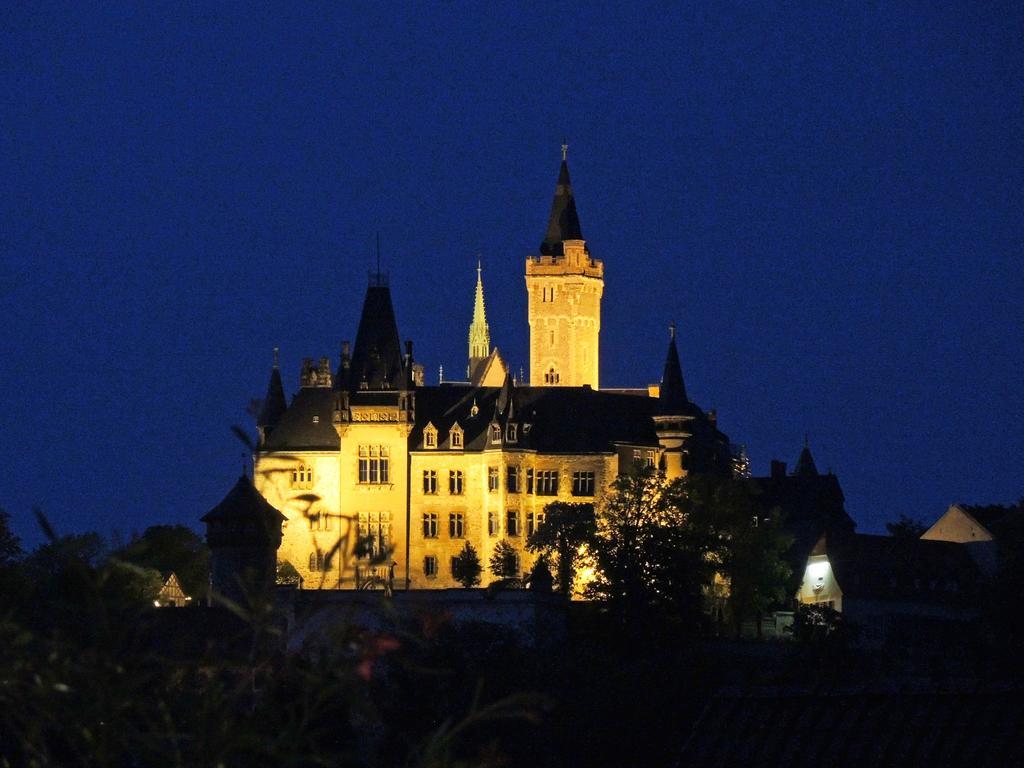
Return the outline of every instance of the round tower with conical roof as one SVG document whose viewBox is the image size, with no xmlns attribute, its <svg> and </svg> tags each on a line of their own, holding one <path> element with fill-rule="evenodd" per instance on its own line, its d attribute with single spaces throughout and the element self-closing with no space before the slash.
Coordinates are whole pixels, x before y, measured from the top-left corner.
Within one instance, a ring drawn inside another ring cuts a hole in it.
<svg viewBox="0 0 1024 768">
<path fill-rule="evenodd" d="M 207 543 L 211 551 L 211 591 L 236 603 L 246 603 L 257 595 L 268 592 L 274 586 L 276 574 L 276 555 L 282 539 L 282 524 L 286 517 L 264 499 L 244 472 L 222 501 L 200 519 L 207 525 Z"/>
</svg>

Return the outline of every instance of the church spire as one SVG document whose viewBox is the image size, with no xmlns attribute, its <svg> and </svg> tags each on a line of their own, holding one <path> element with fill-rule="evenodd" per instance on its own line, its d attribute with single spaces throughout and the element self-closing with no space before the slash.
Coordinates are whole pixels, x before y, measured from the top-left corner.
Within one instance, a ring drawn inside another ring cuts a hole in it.
<svg viewBox="0 0 1024 768">
<path fill-rule="evenodd" d="M 678 352 L 675 339 L 676 328 L 674 322 L 670 326 L 670 339 L 662 378 L 660 386 L 658 410 L 661 414 L 680 414 L 684 412 L 688 403 L 688 399 L 682 374 Z"/>
<path fill-rule="evenodd" d="M 478 363 L 489 356 L 491 351 L 489 328 L 486 319 L 484 298 L 482 282 L 482 269 L 480 261 L 478 260 L 473 318 L 469 328 L 469 368 L 471 373 Z"/>
<path fill-rule="evenodd" d="M 581 229 L 568 170 L 566 157 L 568 145 L 563 143 L 562 148 L 562 159 L 549 219 L 546 235 L 540 247 L 540 255 L 545 256 L 562 256 L 564 252 L 563 243 L 567 240 L 583 240 Z"/>
</svg>

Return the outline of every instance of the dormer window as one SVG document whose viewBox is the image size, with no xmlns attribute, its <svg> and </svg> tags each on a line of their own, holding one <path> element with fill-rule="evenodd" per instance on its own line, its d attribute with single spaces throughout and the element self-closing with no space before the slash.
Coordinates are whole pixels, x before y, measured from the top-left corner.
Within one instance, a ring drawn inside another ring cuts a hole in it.
<svg viewBox="0 0 1024 768">
<path fill-rule="evenodd" d="M 506 438 L 507 442 L 512 443 L 517 443 L 517 425 L 514 423 L 509 423 L 506 427 Z"/>
<path fill-rule="evenodd" d="M 433 449 L 437 447 L 437 429 L 429 422 L 424 428 L 423 437 L 424 435 L 424 447 Z"/>
<path fill-rule="evenodd" d="M 490 428 L 491 440 L 492 443 L 497 444 L 501 442 L 502 431 L 500 424 L 492 424 Z"/>
<path fill-rule="evenodd" d="M 456 423 L 451 429 L 449 439 L 450 447 L 455 448 L 463 448 L 463 429 Z"/>
</svg>

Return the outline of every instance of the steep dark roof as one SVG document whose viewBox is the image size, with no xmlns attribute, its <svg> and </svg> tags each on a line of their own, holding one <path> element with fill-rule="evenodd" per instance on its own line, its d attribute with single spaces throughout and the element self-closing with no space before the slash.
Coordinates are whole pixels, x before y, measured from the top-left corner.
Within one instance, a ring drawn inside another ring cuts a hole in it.
<svg viewBox="0 0 1024 768">
<path fill-rule="evenodd" d="M 339 437 L 333 426 L 333 418 L 335 407 L 335 394 L 331 389 L 310 387 L 300 389 L 272 432 L 267 436 L 262 448 L 271 451 L 304 450 L 337 450 L 339 446 Z"/>
<path fill-rule="evenodd" d="M 371 284 L 367 290 L 356 338 L 349 377 L 349 389 L 355 391 L 364 388 L 371 390 L 400 389 L 405 385 L 400 341 L 389 288 L 385 285 Z"/>
<path fill-rule="evenodd" d="M 244 544 L 256 542 L 269 543 L 276 547 L 281 541 L 281 524 L 286 518 L 281 512 L 267 502 L 255 488 L 249 478 L 243 474 L 221 502 L 200 519 L 207 524 L 207 541 L 210 546 Z"/>
<path fill-rule="evenodd" d="M 934 603 L 954 605 L 966 604 L 974 587 L 979 582 L 980 574 L 966 546 L 953 542 L 864 534 L 831 537 L 825 542 L 828 558 L 844 597 L 889 601 L 899 600 L 918 603 Z"/>
<path fill-rule="evenodd" d="M 815 477 L 819 474 L 809 448 L 806 444 L 800 454 L 796 465 L 793 474 L 798 477 Z"/>
<path fill-rule="evenodd" d="M 831 474 L 811 476 L 783 475 L 771 477 L 752 478 L 760 490 L 758 502 L 765 514 L 779 508 L 784 516 L 784 528 L 795 539 L 787 555 L 787 560 L 795 573 L 802 573 L 807 557 L 823 533 L 834 534 L 851 534 L 856 526 L 844 509 L 845 498 L 837 477 Z"/>
<path fill-rule="evenodd" d="M 658 413 L 668 415 L 674 415 L 686 413 L 688 401 L 673 329 L 669 344 L 658 399 Z"/>
<path fill-rule="evenodd" d="M 287 406 L 284 390 L 278 365 L 275 362 L 268 385 L 267 393 L 262 405 L 257 421 L 258 427 L 266 427 L 276 425 L 286 410 Z"/>
<path fill-rule="evenodd" d="M 553 387 L 514 387 L 506 380 L 507 387 L 438 386 L 416 389 L 416 423 L 410 438 L 410 447 L 415 450 L 423 449 L 422 431 L 429 421 L 438 431 L 438 449 L 449 448 L 449 430 L 457 422 L 463 431 L 464 450 L 481 450 L 488 447 L 488 428 L 498 412 L 500 421 L 507 419 L 508 408 L 512 409 L 514 420 L 522 425 L 529 424 L 529 431 L 518 429 L 517 447 L 552 453 L 612 452 L 616 443 L 657 447 L 658 442 L 651 417 L 654 400 L 626 395 L 607 394 L 587 388 Z M 499 406 L 499 397 L 506 401 Z"/>
<path fill-rule="evenodd" d="M 540 247 L 540 255 L 553 256 L 560 256 L 564 254 L 563 244 L 564 240 L 581 240 L 583 239 L 566 160 L 562 160 L 545 237 Z"/>
<path fill-rule="evenodd" d="M 918 686 L 891 686 L 886 688 L 728 690 L 712 698 L 693 727 L 677 764 L 694 767 L 765 765 L 855 768 L 872 765 L 910 766 L 991 765 L 1018 765 L 1024 763 L 1024 741 L 1019 735 L 1024 718 L 1024 692 L 1018 686 L 946 688 Z"/>
</svg>

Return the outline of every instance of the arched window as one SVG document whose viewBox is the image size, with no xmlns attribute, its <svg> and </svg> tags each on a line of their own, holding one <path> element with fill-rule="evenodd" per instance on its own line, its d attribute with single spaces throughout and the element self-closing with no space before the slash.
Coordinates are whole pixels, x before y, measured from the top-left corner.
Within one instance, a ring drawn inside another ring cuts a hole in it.
<svg viewBox="0 0 1024 768">
<path fill-rule="evenodd" d="M 300 489 L 308 489 L 312 487 L 313 481 L 313 471 L 310 465 L 301 464 L 293 468 L 292 473 L 292 487 Z"/>
</svg>

